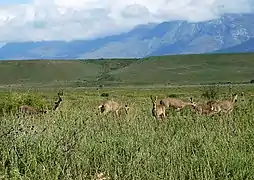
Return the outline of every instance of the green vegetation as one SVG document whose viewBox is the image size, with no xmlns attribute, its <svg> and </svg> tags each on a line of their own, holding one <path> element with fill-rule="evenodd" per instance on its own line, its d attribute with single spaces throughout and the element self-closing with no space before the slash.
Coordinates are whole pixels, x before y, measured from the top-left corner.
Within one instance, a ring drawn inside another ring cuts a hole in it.
<svg viewBox="0 0 254 180">
<path fill-rule="evenodd" d="M 220 179 L 252 179 L 254 175 L 254 168 L 253 164 L 254 156 L 254 128 L 253 123 L 254 106 L 253 87 L 230 86 L 217 89 L 209 88 L 177 87 L 161 89 L 157 88 L 151 89 L 102 89 L 96 90 L 69 89 L 64 92 L 63 103 L 58 111 L 39 116 L 17 117 L 11 114 L 6 114 L 0 117 L 0 179 L 91 179 L 95 174 L 102 173 L 107 174 L 113 179 L 156 179 L 207 179 L 211 180 Z M 168 118 L 163 122 L 158 122 L 151 115 L 152 106 L 149 95 L 157 95 L 161 98 L 173 95 L 187 101 L 191 95 L 196 101 L 205 101 L 201 94 L 209 94 L 204 97 L 208 98 L 216 91 L 215 99 L 229 98 L 231 93 L 240 93 L 233 113 L 229 117 L 216 115 L 212 117 L 201 116 L 192 112 L 191 108 L 187 108 L 179 113 L 172 110 L 168 110 Z M 24 103 L 27 97 L 33 97 L 29 102 L 34 105 L 40 105 L 42 99 L 45 98 L 46 105 L 50 107 L 57 96 L 55 91 L 39 92 L 35 91 L 25 92 L 11 91 L 13 92 L 0 92 L 2 103 L 7 95 L 12 97 L 8 104 L 15 104 L 19 96 Z M 109 114 L 105 116 L 97 115 L 99 103 L 108 98 L 112 98 L 120 102 L 127 102 L 131 107 L 128 115 L 124 114 L 118 119 Z M 102 93 L 108 93 L 109 97 L 101 97 Z M 240 95 L 241 91 L 245 92 L 244 96 Z"/>
<path fill-rule="evenodd" d="M 253 81 L 254 54 L 216 54 L 212 55 L 191 55 L 154 57 L 138 60 L 125 59 L 107 60 L 98 60 L 54 61 L 47 60 L 35 61 L 0 61 L 0 84 L 4 87 L 0 93 L 0 179 L 91 179 L 96 174 L 103 173 L 114 179 L 194 179 L 222 179 L 252 179 L 254 172 L 253 162 L 254 158 L 254 128 L 253 124 L 254 116 L 254 86 L 233 84 L 206 86 L 191 86 L 187 84 L 196 84 L 222 82 L 242 83 Z M 209 99 L 227 99 L 234 93 L 238 93 L 239 97 L 232 114 L 228 116 L 218 115 L 209 117 L 195 114 L 190 106 L 180 112 L 172 110 L 167 110 L 167 119 L 161 122 L 154 119 L 151 113 L 152 107 L 150 95 L 158 95 L 158 99 L 168 96 L 180 98 L 187 101 L 192 97 L 198 102 L 203 102 Z M 105 116 L 99 114 L 98 106 L 105 99 L 113 99 L 119 102 L 129 104 L 130 109 L 128 114 L 121 114 L 120 118 L 113 117 L 111 113 Z M 47 114 L 31 116 L 17 116 L 19 107 L 24 104 L 49 110 Z M 63 101 L 57 111 L 50 111 L 57 99 L 57 92 L 60 86 L 64 91 Z M 170 84 L 186 85 L 188 86 L 167 86 Z M 91 88 L 74 88 L 72 87 L 90 87 Z"/>
<path fill-rule="evenodd" d="M 133 59 L 95 60 L 37 60 L 15 61 L 0 61 L 0 83 L 2 86 L 7 85 L 19 86 L 56 87 L 64 86 L 75 87 L 88 87 L 104 85 L 107 86 L 133 86 L 152 85 L 150 84 L 167 86 L 168 85 L 199 84 L 220 83 L 250 83 L 254 78 L 253 70 L 254 64 L 254 53 L 246 53 L 244 54 L 214 54 L 192 55 L 180 55 L 156 57 L 151 57 L 139 60 Z"/>
</svg>

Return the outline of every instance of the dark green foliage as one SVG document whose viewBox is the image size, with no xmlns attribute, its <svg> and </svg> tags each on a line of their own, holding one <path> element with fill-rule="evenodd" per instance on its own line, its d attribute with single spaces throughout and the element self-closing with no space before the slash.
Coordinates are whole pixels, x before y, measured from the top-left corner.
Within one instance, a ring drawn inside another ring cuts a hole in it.
<svg viewBox="0 0 254 180">
<path fill-rule="evenodd" d="M 169 95 L 168 96 L 168 97 L 175 98 L 178 96 L 175 94 L 171 94 Z"/>
<path fill-rule="evenodd" d="M 211 85 L 207 86 L 204 86 L 203 89 L 201 96 L 201 97 L 205 98 L 209 100 L 214 100 L 212 99 L 218 98 L 220 90 L 219 85 Z"/>
<path fill-rule="evenodd" d="M 101 96 L 104 97 L 109 97 L 109 93 L 102 93 Z"/>
</svg>

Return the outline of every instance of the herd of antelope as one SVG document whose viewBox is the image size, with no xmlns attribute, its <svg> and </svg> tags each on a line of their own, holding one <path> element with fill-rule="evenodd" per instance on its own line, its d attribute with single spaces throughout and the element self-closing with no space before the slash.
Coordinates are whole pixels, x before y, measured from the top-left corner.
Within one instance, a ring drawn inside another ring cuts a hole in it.
<svg viewBox="0 0 254 180">
<path fill-rule="evenodd" d="M 168 108 L 172 108 L 178 110 L 180 110 L 188 106 L 190 106 L 195 110 L 197 114 L 210 115 L 212 115 L 220 113 L 224 113 L 228 114 L 232 112 L 233 110 L 234 104 L 237 100 L 238 95 L 236 94 L 235 93 L 231 99 L 221 100 L 211 100 L 204 103 L 198 103 L 194 102 L 192 97 L 190 98 L 190 102 L 186 102 L 180 99 L 176 98 L 170 98 L 170 97 L 162 99 L 158 105 L 156 101 L 157 99 L 157 95 L 155 100 L 151 97 L 153 105 L 153 109 L 152 110 L 153 114 L 157 119 L 161 119 L 165 118 L 165 109 Z"/>
<path fill-rule="evenodd" d="M 228 114 L 232 112 L 233 110 L 234 104 L 237 100 L 238 95 L 236 94 L 235 93 L 231 99 L 221 100 L 213 100 L 202 103 L 194 102 L 192 96 L 188 102 L 185 101 L 177 98 L 165 97 L 167 98 L 161 99 L 158 104 L 158 96 L 152 97 L 151 95 L 150 98 L 152 102 L 152 116 L 159 120 L 166 118 L 166 110 L 167 108 L 171 108 L 177 110 L 177 111 L 181 110 L 186 107 L 192 107 L 195 112 L 200 115 L 213 115 L 219 113 L 224 113 Z M 113 100 L 106 100 L 99 105 L 98 108 L 99 109 L 101 114 L 106 114 L 110 112 L 114 113 L 118 118 L 119 116 L 119 111 L 123 109 L 123 111 L 124 109 L 126 114 L 128 114 L 129 106 L 126 104 L 121 104 Z M 48 111 L 43 110 L 39 110 L 31 106 L 25 105 L 24 105 L 20 107 L 20 111 L 24 114 L 41 114 L 48 113 Z M 60 103 L 62 102 L 62 97 L 60 96 L 64 94 L 62 94 L 58 93 L 58 101 L 56 101 L 54 106 L 51 110 L 56 111 L 59 107 Z"/>
<path fill-rule="evenodd" d="M 231 99 L 221 100 L 214 100 L 208 101 L 204 103 L 200 103 L 194 102 L 192 97 L 191 97 L 189 102 L 187 102 L 177 98 L 172 98 L 168 97 L 160 100 L 158 104 L 157 101 L 158 96 L 154 96 L 156 98 L 150 97 L 152 101 L 153 106 L 152 107 L 152 114 L 156 119 L 161 120 L 165 118 L 166 116 L 166 112 L 165 112 L 167 108 L 172 108 L 177 110 L 178 111 L 188 106 L 191 106 L 197 114 L 210 115 L 212 115 L 220 113 L 224 113 L 228 114 L 232 112 L 234 105 L 234 104 L 237 100 L 238 95 L 236 94 L 235 93 Z M 109 112 L 113 112 L 117 116 L 119 116 L 119 110 L 121 109 L 125 109 L 126 114 L 128 111 L 129 107 L 126 103 L 126 105 L 121 105 L 118 103 L 112 100 L 108 100 L 100 104 L 99 108 L 101 112 L 105 114 Z"/>
</svg>

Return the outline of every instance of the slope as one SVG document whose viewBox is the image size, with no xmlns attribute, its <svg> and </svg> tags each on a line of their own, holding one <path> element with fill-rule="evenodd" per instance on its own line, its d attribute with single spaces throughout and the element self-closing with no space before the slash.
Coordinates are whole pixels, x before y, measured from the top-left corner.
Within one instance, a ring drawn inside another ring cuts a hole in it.
<svg viewBox="0 0 254 180">
<path fill-rule="evenodd" d="M 240 44 L 227 48 L 215 51 L 214 53 L 233 53 L 248 52 L 254 52 L 254 38 L 252 38 Z"/>
<path fill-rule="evenodd" d="M 13 84 L 36 84 L 43 85 L 50 84 L 54 85 L 65 84 L 69 85 L 75 81 L 90 82 L 94 82 L 102 75 L 114 69 L 120 68 L 128 65 L 134 61 L 127 60 L 107 60 L 103 61 L 99 60 L 98 61 L 88 60 L 84 61 L 84 60 L 31 60 L 26 60 L 22 61 L 0 61 L 0 85 Z"/>
<path fill-rule="evenodd" d="M 152 57 L 144 59 L 132 64 L 125 68 L 119 69 L 110 73 L 112 76 L 116 77 L 121 84 L 134 84 L 138 85 L 149 84 L 179 84 L 177 85 L 186 84 L 215 83 L 222 82 L 222 83 L 231 82 L 250 82 L 251 79 L 254 79 L 254 74 L 253 70 L 254 64 L 253 57 L 254 59 L 254 53 L 249 54 L 214 54 L 192 55 L 177 55 L 156 57 Z"/>
<path fill-rule="evenodd" d="M 229 82 L 236 83 L 249 82 L 254 79 L 254 74 L 253 70 L 254 64 L 254 53 L 245 53 L 243 54 L 214 54 L 192 55 L 183 55 L 161 56 L 152 57 L 136 60 L 138 59 L 115 59 L 93 60 L 41 60 L 7 61 L 0 61 L 0 85 L 6 85 L 11 84 L 38 87 L 44 86 L 51 87 L 57 87 L 61 86 L 70 87 L 83 87 L 105 85 L 105 86 L 148 85 L 156 84 L 163 85 L 174 85 L 191 84 L 214 83 L 220 82 L 225 83 Z"/>
</svg>

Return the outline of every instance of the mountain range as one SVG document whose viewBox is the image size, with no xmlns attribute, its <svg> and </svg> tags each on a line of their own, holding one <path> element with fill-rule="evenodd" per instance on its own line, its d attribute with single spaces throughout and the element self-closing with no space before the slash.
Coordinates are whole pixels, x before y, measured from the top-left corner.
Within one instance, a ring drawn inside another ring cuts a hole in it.
<svg viewBox="0 0 254 180">
<path fill-rule="evenodd" d="M 254 38 L 252 38 L 240 44 L 230 47 L 223 49 L 219 49 L 221 50 L 214 51 L 214 53 L 239 53 L 254 52 Z"/>
<path fill-rule="evenodd" d="M 140 25 L 125 33 L 89 40 L 58 41 L 18 42 L 13 42 L 7 43 L 0 48 L 0 59 L 85 59 L 114 58 L 140 58 L 150 56 L 157 56 L 175 54 L 194 54 L 211 53 L 248 52 L 254 52 L 254 14 L 248 13 L 250 14 L 226 14 L 217 19 L 199 22 L 191 22 L 179 20 L 166 22 L 155 24 Z"/>
</svg>

